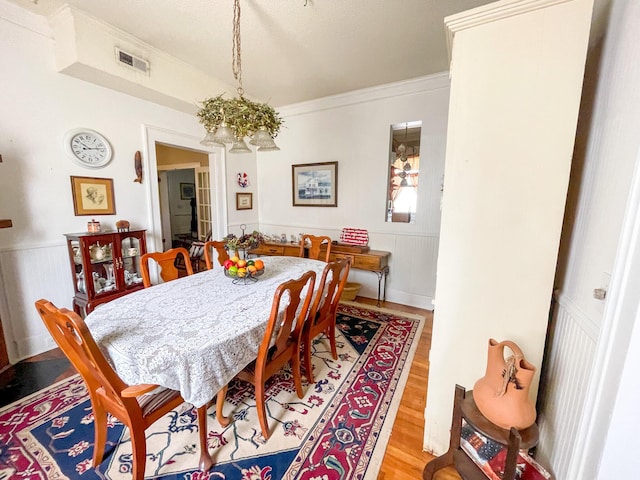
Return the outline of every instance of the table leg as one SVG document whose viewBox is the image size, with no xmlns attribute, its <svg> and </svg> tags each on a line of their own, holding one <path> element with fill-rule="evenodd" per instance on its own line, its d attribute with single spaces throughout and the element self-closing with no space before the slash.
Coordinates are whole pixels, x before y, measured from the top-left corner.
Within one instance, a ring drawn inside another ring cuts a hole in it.
<svg viewBox="0 0 640 480">
<path fill-rule="evenodd" d="M 208 451 L 207 444 L 207 405 L 199 407 L 197 411 L 201 452 L 199 466 L 201 471 L 206 472 L 212 467 L 213 461 Z"/>
<path fill-rule="evenodd" d="M 386 267 L 383 270 L 384 276 L 383 295 L 383 301 L 386 301 L 386 291 L 387 279 L 389 271 L 389 267 L 388 266 L 384 266 Z"/>
<path fill-rule="evenodd" d="M 386 292 L 387 276 L 389 271 L 389 267 L 387 266 L 382 269 L 383 270 L 374 271 L 378 277 L 378 287 L 377 302 L 377 306 L 380 307 L 381 297 L 381 291 L 382 281 L 384 277 L 384 284 L 382 290 L 382 300 L 386 302 Z"/>
</svg>

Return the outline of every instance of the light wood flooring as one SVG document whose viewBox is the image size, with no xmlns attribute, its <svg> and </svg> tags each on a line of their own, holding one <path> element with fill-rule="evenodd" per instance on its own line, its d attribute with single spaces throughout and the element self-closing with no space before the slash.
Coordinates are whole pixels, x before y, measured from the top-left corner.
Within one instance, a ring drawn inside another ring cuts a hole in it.
<svg viewBox="0 0 640 480">
<path fill-rule="evenodd" d="M 424 316 L 426 320 L 411 367 L 408 380 L 404 390 L 402 398 L 378 477 L 378 480 L 417 480 L 422 479 L 422 472 L 426 463 L 435 457 L 422 450 L 424 430 L 424 413 L 426 402 L 429 367 L 428 358 L 431 342 L 433 315 L 431 311 L 389 302 L 381 302 L 381 307 Z M 434 476 L 434 480 L 460 480 L 460 477 L 452 467 L 448 467 L 437 472 Z M 376 300 L 358 296 L 355 301 L 375 306 Z"/>
<path fill-rule="evenodd" d="M 377 480 L 421 480 L 424 466 L 434 456 L 422 451 L 424 424 L 424 411 L 426 403 L 428 373 L 429 369 L 428 358 L 431 342 L 433 315 L 430 311 L 389 302 L 381 302 L 382 307 L 420 315 L 426 317 L 425 325 L 413 360 L 408 379 L 379 474 Z M 0 373 L 0 405 L 4 405 L 74 374 L 75 370 L 69 364 L 59 350 L 55 349 L 19 363 Z M 436 473 L 434 480 L 459 480 L 460 478 L 451 466 Z M 355 301 L 376 306 L 376 300 L 358 296 Z"/>
</svg>

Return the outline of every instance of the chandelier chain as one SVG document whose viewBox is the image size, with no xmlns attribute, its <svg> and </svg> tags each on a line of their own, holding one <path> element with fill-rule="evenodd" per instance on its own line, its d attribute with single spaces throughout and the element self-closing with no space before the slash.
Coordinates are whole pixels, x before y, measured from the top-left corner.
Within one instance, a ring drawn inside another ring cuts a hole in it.
<svg viewBox="0 0 640 480">
<path fill-rule="evenodd" d="M 242 97 L 244 93 L 242 82 L 241 51 L 240 19 L 240 15 L 241 13 L 239 0 L 234 0 L 233 36 L 232 55 L 232 70 L 235 80 L 238 81 L 237 93 Z"/>
</svg>

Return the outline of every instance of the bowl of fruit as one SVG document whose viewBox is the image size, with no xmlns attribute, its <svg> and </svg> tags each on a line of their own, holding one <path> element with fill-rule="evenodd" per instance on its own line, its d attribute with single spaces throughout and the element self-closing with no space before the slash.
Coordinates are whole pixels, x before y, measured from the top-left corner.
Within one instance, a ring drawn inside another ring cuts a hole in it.
<svg viewBox="0 0 640 480">
<path fill-rule="evenodd" d="M 231 278 L 234 284 L 245 284 L 257 281 L 259 276 L 263 274 L 265 269 L 264 262 L 259 259 L 254 260 L 250 259 L 241 259 L 236 256 L 234 256 L 224 262 L 223 266 L 225 276 Z"/>
</svg>

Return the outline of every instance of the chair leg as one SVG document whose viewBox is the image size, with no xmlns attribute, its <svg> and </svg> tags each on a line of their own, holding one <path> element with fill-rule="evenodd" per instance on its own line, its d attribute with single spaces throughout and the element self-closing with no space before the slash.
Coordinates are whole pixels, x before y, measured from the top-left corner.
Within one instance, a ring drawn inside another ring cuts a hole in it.
<svg viewBox="0 0 640 480">
<path fill-rule="evenodd" d="M 330 342 L 330 345 L 333 359 L 336 360 L 338 359 L 336 343 L 336 329 L 335 325 L 329 325 L 326 332 Z"/>
<path fill-rule="evenodd" d="M 223 415 L 223 410 L 227 389 L 228 391 L 228 385 L 226 385 L 218 392 L 216 402 L 216 418 L 222 427 L 226 427 L 230 422 L 230 418 Z"/>
<path fill-rule="evenodd" d="M 310 333 L 305 335 L 303 343 L 304 345 L 304 361 L 306 374 L 309 384 L 314 383 L 313 372 L 313 367 L 311 357 L 311 351 L 312 339 Z"/>
<path fill-rule="evenodd" d="M 267 422 L 265 400 L 264 383 L 260 382 L 255 385 L 255 392 L 257 412 L 261 427 L 262 432 L 265 440 L 269 438 L 270 434 L 269 427 Z"/>
<path fill-rule="evenodd" d="M 142 428 L 132 428 L 129 425 L 129 429 L 131 437 L 133 463 L 132 468 L 133 480 L 143 480 L 146 464 L 146 442 L 145 433 Z"/>
<path fill-rule="evenodd" d="M 296 389 L 297 396 L 301 399 L 304 397 L 302 385 L 301 372 L 301 363 L 299 354 L 299 350 L 291 359 L 294 381 Z"/>
<path fill-rule="evenodd" d="M 95 438 L 94 440 L 93 467 L 96 468 L 102 462 L 106 443 L 107 427 L 107 412 L 98 405 L 93 404 Z"/>
</svg>

